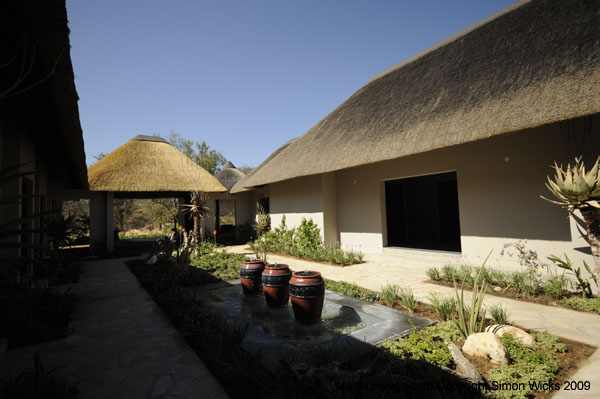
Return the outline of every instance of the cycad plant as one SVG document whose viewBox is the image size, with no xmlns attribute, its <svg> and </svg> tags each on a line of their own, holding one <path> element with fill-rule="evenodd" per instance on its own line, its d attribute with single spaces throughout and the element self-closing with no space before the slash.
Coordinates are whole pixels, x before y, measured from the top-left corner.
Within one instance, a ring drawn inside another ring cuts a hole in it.
<svg viewBox="0 0 600 399">
<path fill-rule="evenodd" d="M 553 200 L 540 196 L 545 200 L 563 207 L 571 214 L 576 210 L 580 210 L 586 225 L 588 236 L 588 241 L 591 248 L 595 266 L 596 276 L 595 282 L 598 286 L 598 277 L 600 274 L 600 252 L 599 248 L 600 242 L 600 155 L 594 165 L 589 171 L 586 171 L 585 166 L 580 157 L 575 159 L 575 165 L 568 164 L 566 170 L 555 163 L 554 168 L 556 173 L 553 179 L 548 176 L 546 186 L 558 200 Z"/>
</svg>

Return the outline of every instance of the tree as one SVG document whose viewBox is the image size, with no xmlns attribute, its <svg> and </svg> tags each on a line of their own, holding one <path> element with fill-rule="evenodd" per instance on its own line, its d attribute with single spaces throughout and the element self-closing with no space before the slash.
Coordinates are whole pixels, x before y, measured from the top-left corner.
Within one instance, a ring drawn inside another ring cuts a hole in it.
<svg viewBox="0 0 600 399">
<path fill-rule="evenodd" d="M 197 248 L 201 241 L 201 230 L 200 226 L 201 222 L 201 219 L 207 216 L 209 212 L 209 208 L 207 206 L 208 196 L 205 192 L 199 191 L 191 191 L 191 197 L 190 204 L 184 205 L 186 211 L 193 219 L 194 224 L 193 231 L 193 236 L 194 244 Z"/>
<path fill-rule="evenodd" d="M 243 164 L 237 167 L 237 169 L 241 171 L 245 174 L 247 175 L 251 173 L 255 168 L 246 164 Z"/>
<path fill-rule="evenodd" d="M 176 148 L 213 175 L 219 172 L 226 162 L 226 158 L 219 152 L 212 148 L 204 141 L 199 143 L 183 137 L 179 134 L 172 131 L 165 139 Z"/>
<path fill-rule="evenodd" d="M 598 286 L 600 273 L 600 155 L 593 167 L 587 172 L 581 158 L 576 158 L 573 167 L 569 164 L 565 170 L 560 166 L 555 163 L 554 168 L 556 172 L 554 179 L 551 179 L 548 175 L 546 186 L 549 190 L 558 200 L 558 201 L 548 199 L 542 196 L 541 198 L 552 203 L 560 205 L 564 208 L 571 214 L 576 210 L 580 211 L 586 224 L 588 236 L 588 242 L 591 248 L 595 266 L 595 272 L 596 276 L 595 281 Z"/>
</svg>

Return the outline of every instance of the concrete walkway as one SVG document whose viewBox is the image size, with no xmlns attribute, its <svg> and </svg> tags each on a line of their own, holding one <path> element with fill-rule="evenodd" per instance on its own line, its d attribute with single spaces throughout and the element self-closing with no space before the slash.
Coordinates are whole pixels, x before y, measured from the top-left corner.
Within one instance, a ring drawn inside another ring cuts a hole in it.
<svg viewBox="0 0 600 399">
<path fill-rule="evenodd" d="M 41 360 L 46 370 L 56 368 L 57 373 L 69 376 L 69 382 L 77 388 L 81 399 L 120 398 L 228 398 L 227 394 L 201 361 L 181 337 L 145 291 L 139 285 L 137 280 L 124 263 L 126 259 L 109 259 L 84 263 L 81 281 L 72 287 L 71 292 L 80 296 L 77 309 L 69 326 L 72 330 L 65 339 L 50 342 L 36 346 L 41 352 Z M 14 378 L 23 368 L 32 368 L 34 346 L 9 350 L 0 367 L 0 376 L 5 377 L 8 373 Z"/>
<path fill-rule="evenodd" d="M 319 271 L 327 279 L 350 282 L 371 290 L 381 291 L 381 287 L 387 284 L 393 284 L 412 288 L 415 295 L 422 302 L 429 303 L 427 298 L 432 292 L 444 295 L 454 295 L 454 289 L 433 284 L 427 283 L 428 278 L 425 273 L 429 267 L 440 267 L 455 259 L 442 253 L 421 253 L 417 251 L 406 250 L 393 255 L 385 254 L 366 254 L 364 264 L 342 267 L 301 260 L 277 255 L 268 255 L 269 263 L 286 263 L 294 270 L 303 270 L 307 269 Z M 541 305 L 488 295 L 485 300 L 485 304 L 502 304 L 507 310 L 511 321 L 516 324 L 533 330 L 546 330 L 555 335 L 595 346 L 600 346 L 600 315 Z M 591 391 L 560 391 L 552 397 L 560 399 L 575 398 L 600 398 L 600 349 L 596 351 L 571 379 L 581 381 L 591 381 Z M 228 252 L 243 253 L 254 256 L 246 245 L 225 247 Z"/>
</svg>

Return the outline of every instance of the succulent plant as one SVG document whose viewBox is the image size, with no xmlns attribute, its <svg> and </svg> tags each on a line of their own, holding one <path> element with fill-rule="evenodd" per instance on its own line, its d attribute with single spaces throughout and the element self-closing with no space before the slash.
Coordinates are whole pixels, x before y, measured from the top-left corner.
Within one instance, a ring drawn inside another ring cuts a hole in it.
<svg viewBox="0 0 600 399">
<path fill-rule="evenodd" d="M 558 200 L 551 200 L 542 196 L 543 199 L 566 208 L 570 213 L 577 209 L 581 209 L 589 207 L 600 208 L 600 156 L 592 168 L 587 172 L 581 158 L 575 158 L 575 165 L 568 164 L 566 170 L 559 166 L 555 163 L 553 168 L 557 171 L 553 180 L 548 176 L 546 186 L 550 191 Z"/>
</svg>

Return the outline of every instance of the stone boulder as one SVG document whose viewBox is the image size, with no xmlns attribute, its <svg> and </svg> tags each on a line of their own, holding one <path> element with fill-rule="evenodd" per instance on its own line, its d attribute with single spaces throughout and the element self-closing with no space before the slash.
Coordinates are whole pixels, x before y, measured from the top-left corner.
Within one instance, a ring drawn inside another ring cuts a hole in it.
<svg viewBox="0 0 600 399">
<path fill-rule="evenodd" d="M 509 334 L 523 345 L 527 347 L 531 347 L 535 344 L 533 337 L 529 334 L 521 329 L 513 326 L 503 325 L 491 325 L 484 330 L 487 332 L 491 332 L 500 337 L 505 334 Z"/>
<path fill-rule="evenodd" d="M 508 353 L 500 340 L 493 332 L 483 332 L 481 333 L 475 333 L 468 336 L 462 348 L 463 353 L 471 356 L 482 357 L 490 360 L 493 364 L 504 365 L 508 364 Z"/>
<path fill-rule="evenodd" d="M 153 255 L 145 262 L 149 265 L 153 265 L 157 263 L 158 259 L 156 255 Z"/>
</svg>

